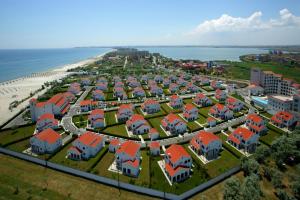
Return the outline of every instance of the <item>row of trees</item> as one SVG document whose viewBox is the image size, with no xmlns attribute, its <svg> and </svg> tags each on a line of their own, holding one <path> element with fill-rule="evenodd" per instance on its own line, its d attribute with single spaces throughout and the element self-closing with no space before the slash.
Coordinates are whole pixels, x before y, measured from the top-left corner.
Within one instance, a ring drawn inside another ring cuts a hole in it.
<svg viewBox="0 0 300 200">
<path fill-rule="evenodd" d="M 256 200 L 261 199 L 263 194 L 260 185 L 260 181 L 263 177 L 270 181 L 276 190 L 277 197 L 281 200 L 289 200 L 300 199 L 300 180 L 299 176 L 291 178 L 289 186 L 290 186 L 293 195 L 289 195 L 284 189 L 283 181 L 284 172 L 286 164 L 293 165 L 299 163 L 300 157 L 300 131 L 296 129 L 291 135 L 284 135 L 275 140 L 270 147 L 262 145 L 257 148 L 256 152 L 252 158 L 243 157 L 241 160 L 241 167 L 244 172 L 244 176 L 246 177 L 243 182 L 234 177 L 228 179 L 225 183 L 223 196 L 225 200 L 237 200 L 246 199 Z M 270 160 L 276 164 L 272 166 L 269 162 Z"/>
</svg>

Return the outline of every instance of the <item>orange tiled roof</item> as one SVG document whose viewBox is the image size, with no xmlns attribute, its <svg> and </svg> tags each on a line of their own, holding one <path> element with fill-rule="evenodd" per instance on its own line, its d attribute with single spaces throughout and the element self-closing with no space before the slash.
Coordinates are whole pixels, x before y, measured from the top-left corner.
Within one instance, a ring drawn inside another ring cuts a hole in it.
<svg viewBox="0 0 300 200">
<path fill-rule="evenodd" d="M 190 156 L 187 152 L 181 145 L 173 144 L 168 148 L 167 147 L 166 153 L 169 157 L 171 162 L 174 163 L 175 163 L 180 159 L 183 157 L 190 157 Z"/>
<path fill-rule="evenodd" d="M 54 129 L 49 128 L 47 129 L 46 129 L 41 132 L 34 135 L 33 137 L 35 137 L 42 141 L 44 141 L 50 144 L 55 143 L 57 140 L 61 138 L 60 134 L 53 130 Z"/>
</svg>

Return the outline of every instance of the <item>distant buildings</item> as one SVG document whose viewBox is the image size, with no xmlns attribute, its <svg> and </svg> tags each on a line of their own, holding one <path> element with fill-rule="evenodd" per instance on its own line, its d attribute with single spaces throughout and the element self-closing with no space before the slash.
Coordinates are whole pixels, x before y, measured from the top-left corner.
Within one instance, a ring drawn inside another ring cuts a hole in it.
<svg viewBox="0 0 300 200">
<path fill-rule="evenodd" d="M 268 130 L 266 126 L 265 122 L 262 117 L 261 117 L 254 113 L 250 114 L 248 114 L 246 118 L 246 125 L 250 131 L 254 132 L 255 134 L 262 135 Z"/>
<path fill-rule="evenodd" d="M 120 122 L 124 122 L 128 120 L 133 114 L 133 110 L 134 108 L 133 104 L 122 104 L 119 108 L 117 112 L 117 116 L 116 116 L 118 121 Z"/>
<path fill-rule="evenodd" d="M 150 128 L 149 124 L 148 123 L 144 118 L 142 115 L 137 114 L 133 114 L 129 120 L 127 121 L 126 122 L 126 126 L 129 131 L 132 131 L 133 134 L 139 135 L 144 134 L 149 132 Z"/>
<path fill-rule="evenodd" d="M 193 99 L 193 103 L 194 103 L 200 106 L 204 107 L 212 105 L 212 100 L 202 93 L 199 93 L 195 95 L 197 96 Z"/>
<path fill-rule="evenodd" d="M 289 111 L 293 112 L 298 113 L 300 112 L 300 84 L 295 83 L 293 80 L 285 78 L 280 74 L 276 74 L 271 71 L 261 71 L 263 70 L 253 68 L 251 71 L 251 83 L 257 86 L 261 86 L 264 90 L 265 94 L 269 95 L 268 108 L 272 113 L 283 110 L 284 111 Z"/>
<path fill-rule="evenodd" d="M 31 118 L 34 123 L 41 115 L 42 115 L 46 113 L 50 113 L 56 116 L 63 116 L 69 109 L 70 108 L 69 99 L 66 95 L 70 96 L 69 95 L 69 93 L 58 93 L 45 102 L 37 102 L 37 100 L 35 98 L 31 99 L 29 104 L 30 106 Z"/>
<path fill-rule="evenodd" d="M 233 117 L 233 112 L 227 107 L 223 105 L 218 103 L 219 104 L 217 104 L 210 108 L 209 112 L 212 116 L 223 119 L 224 120 L 232 119 Z"/>
<path fill-rule="evenodd" d="M 197 119 L 198 119 L 198 110 L 194 105 L 189 103 L 190 104 L 186 104 L 184 107 L 183 116 L 187 121 L 193 121 Z"/>
<path fill-rule="evenodd" d="M 146 100 L 141 106 L 141 109 L 148 114 L 151 114 L 156 113 L 160 111 L 160 105 L 158 101 L 150 99 Z"/>
</svg>

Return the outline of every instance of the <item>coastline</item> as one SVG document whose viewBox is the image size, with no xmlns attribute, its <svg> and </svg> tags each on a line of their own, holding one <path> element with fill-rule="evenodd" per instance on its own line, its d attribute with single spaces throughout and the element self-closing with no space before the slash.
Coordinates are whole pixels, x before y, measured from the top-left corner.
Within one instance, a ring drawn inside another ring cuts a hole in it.
<svg viewBox="0 0 300 200">
<path fill-rule="evenodd" d="M 19 78 L 6 81 L 0 83 L 0 113 L 5 113 L 5 115 L 0 115 L 0 125 L 2 125 L 9 120 L 21 110 L 27 107 L 31 98 L 36 98 L 46 92 L 48 88 L 38 92 L 30 98 L 29 97 L 31 92 L 34 92 L 41 88 L 44 83 L 62 79 L 73 73 L 71 72 L 67 72 L 67 70 L 86 66 L 96 61 L 101 59 L 104 55 L 110 51 L 105 52 L 99 55 L 82 60 L 81 61 L 56 67 L 50 70 L 43 72 L 32 73 L 31 75 L 24 76 Z M 9 106 L 12 102 L 16 101 L 20 101 L 27 98 L 29 99 L 24 101 L 11 111 L 9 110 Z"/>
</svg>

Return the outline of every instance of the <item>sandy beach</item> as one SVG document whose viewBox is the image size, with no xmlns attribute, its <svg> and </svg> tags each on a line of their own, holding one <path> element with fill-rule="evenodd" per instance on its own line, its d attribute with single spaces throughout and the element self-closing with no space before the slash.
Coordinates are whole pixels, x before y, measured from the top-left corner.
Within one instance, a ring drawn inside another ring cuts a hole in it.
<svg viewBox="0 0 300 200">
<path fill-rule="evenodd" d="M 61 79 L 73 73 L 71 72 L 67 72 L 67 70 L 79 67 L 83 67 L 96 61 L 102 58 L 105 53 L 104 54 L 74 63 L 58 67 L 52 70 L 47 72 L 33 73 L 33 74 L 16 79 L 0 83 L 0 125 L 6 122 L 21 110 L 27 106 L 29 102 L 29 99 L 25 101 L 19 105 L 11 111 L 9 110 L 9 106 L 12 102 L 21 100 L 29 97 L 31 92 L 35 92 L 36 90 L 40 89 L 42 85 L 46 82 L 50 82 L 52 81 Z M 44 89 L 33 96 L 36 97 L 46 92 L 47 89 Z"/>
</svg>

